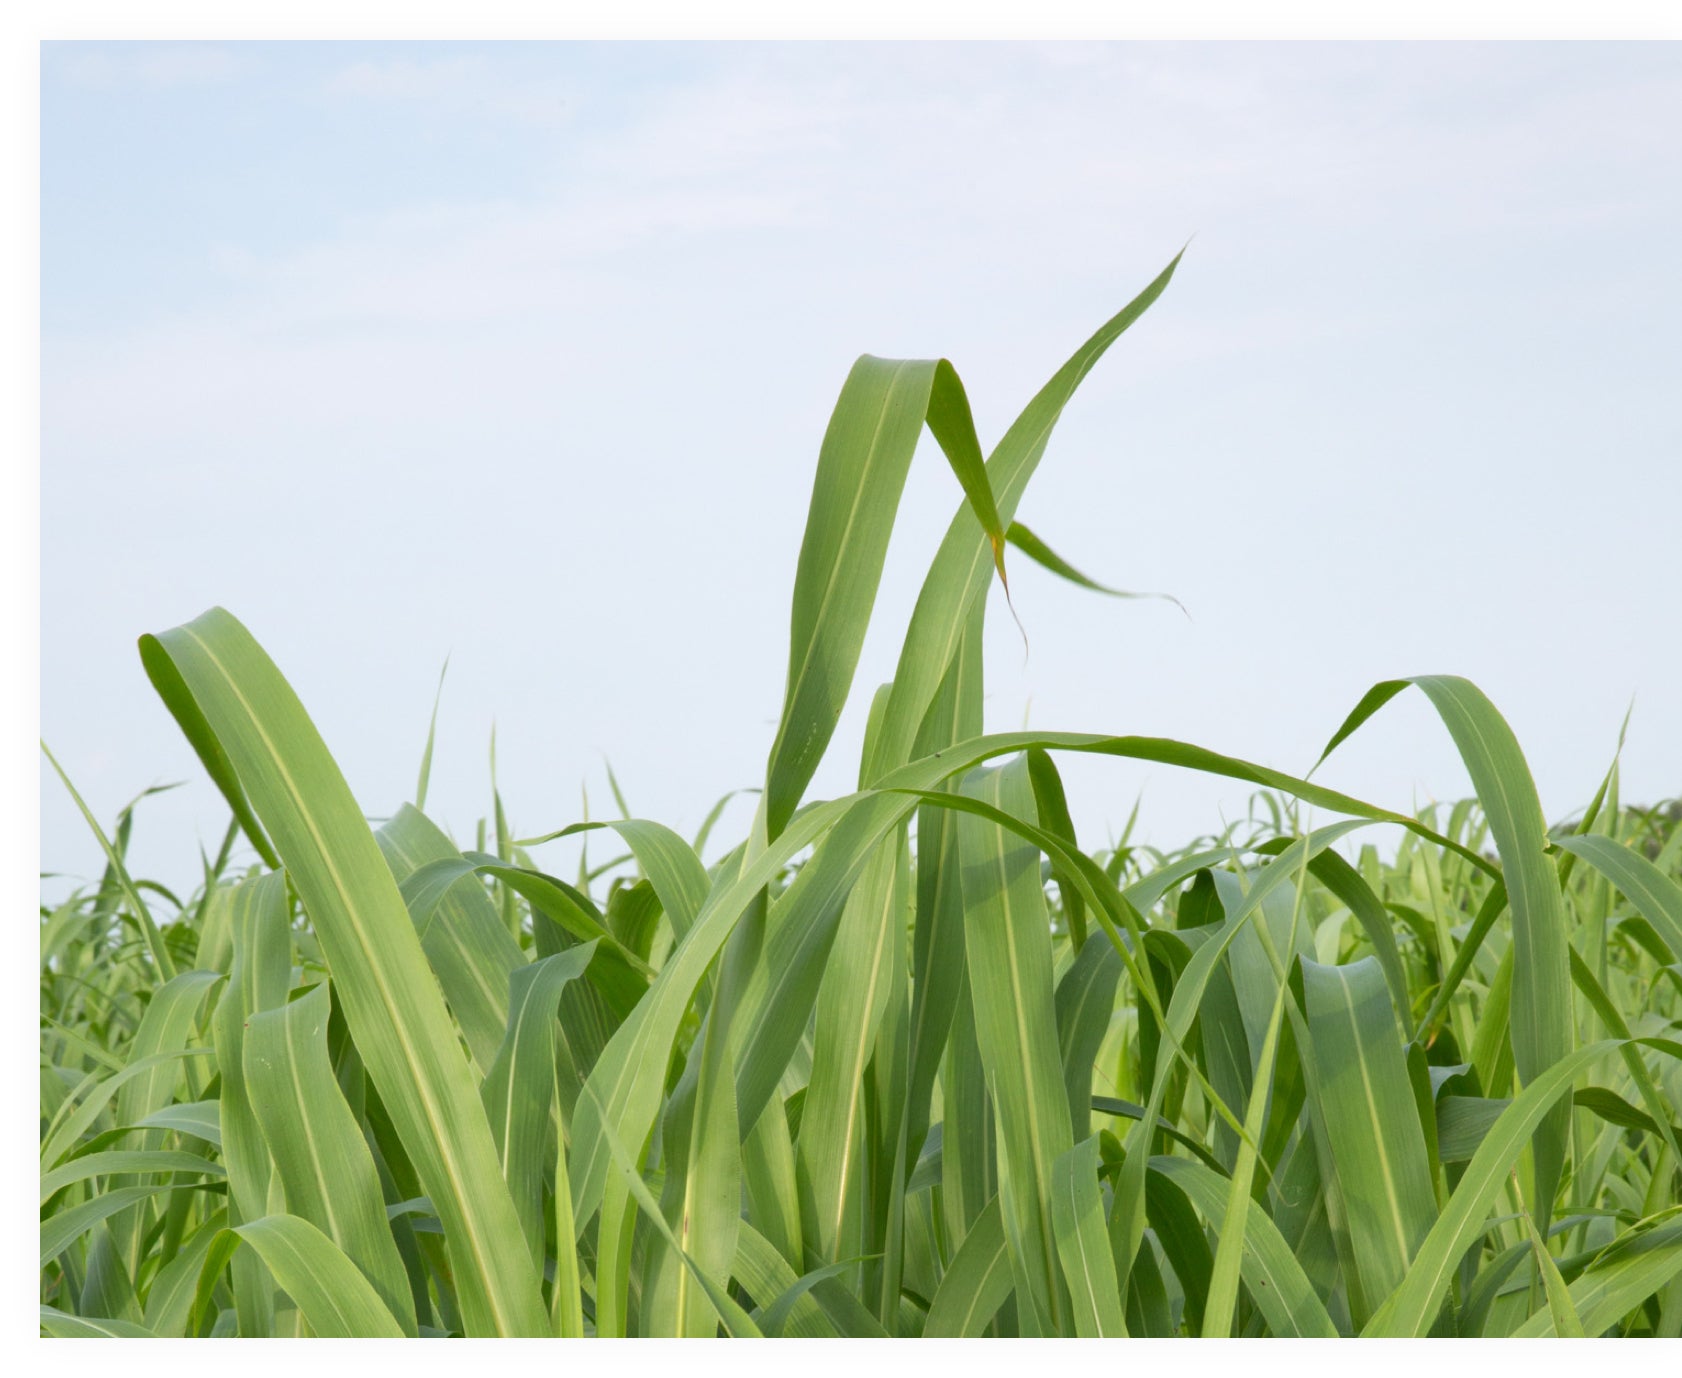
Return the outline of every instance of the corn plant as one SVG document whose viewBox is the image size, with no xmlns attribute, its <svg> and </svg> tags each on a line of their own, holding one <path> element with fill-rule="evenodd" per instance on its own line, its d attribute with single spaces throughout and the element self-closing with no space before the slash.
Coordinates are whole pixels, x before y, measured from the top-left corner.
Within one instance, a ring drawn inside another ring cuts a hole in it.
<svg viewBox="0 0 1682 1378">
<path fill-rule="evenodd" d="M 1615 763 L 1582 815 L 1550 830 L 1514 733 L 1469 681 L 1430 675 L 1375 685 L 1328 741 L 1328 754 L 1403 691 L 1426 696 L 1461 755 L 1477 797 L 1410 816 L 1196 745 L 1146 736 L 982 731 L 983 631 L 991 587 L 1019 556 L 1097 589 L 1014 516 L 1074 389 L 1170 284 L 1178 258 L 1068 359 L 985 456 L 959 375 L 948 362 L 860 358 L 846 380 L 823 440 L 793 589 L 787 690 L 750 829 L 708 865 L 698 839 L 630 815 L 516 840 L 501 805 L 466 847 L 425 814 L 426 765 L 414 801 L 373 827 L 289 684 L 246 627 L 221 608 L 139 641 L 145 671 L 232 812 L 225 842 L 186 898 L 129 873 L 130 806 L 109 835 L 87 816 L 106 861 L 100 884 L 41 911 L 40 1328 L 52 1336 L 1470 1336 L 1682 1333 L 1682 1226 L 1676 1105 L 1682 1089 L 1682 831 L 1674 811 L 1625 805 Z M 926 426 L 963 492 L 916 600 L 893 680 L 875 691 L 854 793 L 806 797 L 850 692 L 909 465 Z M 1081 845 L 1055 762 L 1070 753 L 1158 763 L 1247 783 L 1259 791 L 1250 819 L 1175 851 Z M 615 859 L 565 879 L 544 868 L 542 844 L 601 831 Z"/>
</svg>

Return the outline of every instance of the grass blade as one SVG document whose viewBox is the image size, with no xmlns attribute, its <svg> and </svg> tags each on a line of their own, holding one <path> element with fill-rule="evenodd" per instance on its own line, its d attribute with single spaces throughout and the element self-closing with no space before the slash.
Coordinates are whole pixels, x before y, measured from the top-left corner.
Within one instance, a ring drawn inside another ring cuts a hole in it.
<svg viewBox="0 0 1682 1378">
<path fill-rule="evenodd" d="M 999 1198 L 995 1195 L 977 1217 L 946 1272 L 932 1303 L 923 1333 L 927 1337 L 972 1338 L 981 1335 L 1011 1293 L 1012 1274 Z"/>
<path fill-rule="evenodd" d="M 1273 1335 L 1331 1339 L 1338 1334 L 1328 1312 L 1277 1226 L 1265 1213 L 1257 1210 L 1247 1213 L 1244 1228 L 1242 1274 L 1253 1299 L 1267 1316 Z M 1229 1194 L 1228 1183 L 1205 1165 L 1188 1159 L 1160 1156 L 1150 1159 L 1150 1171 L 1171 1181 L 1185 1193 L 1217 1233 L 1224 1238 Z"/>
<path fill-rule="evenodd" d="M 1003 1133 L 1000 1141 L 1001 1161 L 1008 1167 L 1016 1188 L 1004 1202 L 1006 1232 L 1019 1268 L 1029 1279 L 1034 1293 L 1017 1302 L 1040 1313 L 1043 1333 L 1058 1334 L 1067 1321 L 1067 1300 L 1058 1269 L 1050 1206 L 1053 1164 L 1073 1147 L 1057 1039 L 1050 938 L 1037 849 L 1021 843 L 998 826 L 965 814 L 959 818 L 968 967 L 978 1044 Z M 1034 818 L 1033 793 L 1025 757 L 1011 764 L 967 777 L 964 791 L 1019 817 Z"/>
<path fill-rule="evenodd" d="M 1426 1147 L 1409 1080 L 1399 1027 L 1378 960 L 1370 958 L 1346 966 L 1330 967 L 1302 960 L 1303 991 L 1320 1103 L 1338 1185 L 1345 1211 L 1362 1294 L 1376 1300 L 1389 1296 L 1401 1282 L 1438 1213 Z"/>
<path fill-rule="evenodd" d="M 246 785 L 314 925 L 353 1037 L 444 1225 L 468 1329 L 475 1334 L 544 1334 L 549 1324 L 470 1069 L 461 1055 L 454 1028 L 394 880 L 338 768 L 289 685 L 243 625 L 218 608 L 179 628 L 142 640 L 142 656 L 155 679 L 183 686 Z"/>
<path fill-rule="evenodd" d="M 926 715 L 958 651 L 959 642 L 971 628 L 972 611 L 982 601 L 993 567 L 989 540 L 968 503 L 955 514 L 919 593 L 892 681 L 892 693 L 883 718 L 883 728 L 864 774 L 872 782 L 912 759 L 912 751 Z M 1162 295 L 1180 262 L 1179 254 L 1147 287 L 1101 327 L 1061 367 L 1018 416 L 987 460 L 987 476 L 1001 521 L 1008 527 L 1065 406 L 1102 355 Z"/>
<path fill-rule="evenodd" d="M 406 1333 L 359 1268 L 324 1234 L 308 1221 L 289 1215 L 271 1215 L 230 1231 L 256 1250 L 281 1287 L 292 1297 L 313 1333 L 320 1338 L 402 1338 Z"/>
<path fill-rule="evenodd" d="M 1618 1040 L 1607 1040 L 1577 1049 L 1534 1080 L 1505 1109 L 1480 1144 L 1452 1196 L 1420 1246 L 1402 1282 L 1376 1311 L 1361 1333 L 1366 1335 L 1423 1336 L 1430 1328 L 1455 1266 L 1480 1232 L 1489 1207 L 1536 1128 L 1569 1089 L 1573 1078 L 1600 1056 L 1618 1047 Z"/>
<path fill-rule="evenodd" d="M 1558 873 L 1545 854 L 1548 843 L 1546 824 L 1530 772 L 1512 731 L 1491 702 L 1470 682 L 1454 676 L 1426 676 L 1382 683 L 1370 690 L 1325 748 L 1321 760 L 1391 698 L 1413 683 L 1429 697 L 1454 741 L 1485 810 L 1500 858 L 1513 921 L 1514 960 L 1510 1033 L 1515 1067 L 1522 1078 L 1530 1082 L 1571 1050 L 1573 1040 L 1566 924 Z M 1539 1124 L 1533 1146 L 1538 1226 L 1545 1232 L 1565 1157 L 1570 1108 L 1560 1104 Z"/>
<path fill-rule="evenodd" d="M 536 1266 L 541 1268 L 544 1252 L 545 1228 L 542 1210 L 543 1179 L 555 1093 L 554 1024 L 564 986 L 582 974 L 594 952 L 594 944 L 585 944 L 515 969 L 510 978 L 508 1029 L 481 1088 L 481 1095 L 503 1165 L 503 1171 Z"/>
<path fill-rule="evenodd" d="M 1008 542 L 1019 549 L 1034 562 L 1060 578 L 1081 588 L 1107 596 L 1129 600 L 1146 599 L 1159 599 L 1171 602 L 1185 611 L 1179 600 L 1168 594 L 1151 592 L 1135 592 L 1114 588 L 1095 581 L 1067 562 L 1025 525 L 1019 521 L 1013 521 L 1007 533 Z"/>
<path fill-rule="evenodd" d="M 244 1045 L 244 1071 L 253 1106 L 284 1191 L 288 1214 L 321 1230 L 366 1277 L 406 1334 L 415 1334 L 413 1303 L 402 1261 L 390 1231 L 375 1164 L 360 1127 L 337 1082 L 328 1054 L 329 991 L 322 983 L 299 999 L 249 1018 Z"/>
<path fill-rule="evenodd" d="M 1631 1311 L 1682 1273 L 1682 1221 L 1666 1225 L 1634 1229 L 1608 1248 L 1567 1288 L 1570 1313 L 1579 1318 L 1581 1332 L 1590 1336 L 1603 1336 Z M 1515 1339 L 1564 1334 L 1552 1309 L 1538 1312 L 1515 1332 Z"/>
<path fill-rule="evenodd" d="M 465 877 L 473 870 L 442 831 L 417 809 L 405 805 L 374 834 L 419 935 L 422 947 L 478 1068 L 487 1071 L 501 1044 L 507 1022 L 510 978 L 527 960 L 484 888 Z M 423 875 L 438 878 L 435 886 L 427 885 Z M 444 864 L 455 863 L 453 874 Z"/>
<path fill-rule="evenodd" d="M 1126 1336 L 1127 1330 L 1097 1182 L 1098 1137 L 1093 1134 L 1059 1157 L 1053 1167 L 1051 1205 L 1057 1248 L 1068 1287 L 1076 1335 L 1086 1338 Z"/>
</svg>

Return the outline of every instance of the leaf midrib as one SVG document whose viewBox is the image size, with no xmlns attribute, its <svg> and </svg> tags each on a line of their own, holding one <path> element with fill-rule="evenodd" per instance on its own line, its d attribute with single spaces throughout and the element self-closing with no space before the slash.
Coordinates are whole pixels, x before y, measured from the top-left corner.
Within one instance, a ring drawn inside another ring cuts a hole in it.
<svg viewBox="0 0 1682 1378">
<path fill-rule="evenodd" d="M 286 792 L 314 843 L 360 948 L 366 970 L 370 973 L 389 1017 L 404 1036 L 397 1039 L 447 1177 L 455 1185 L 460 1205 L 467 1205 L 459 1165 L 455 1159 L 427 1078 L 420 1075 L 420 1065 L 412 1054 L 407 1020 L 403 1018 L 343 880 L 311 812 L 305 808 L 298 786 L 256 711 L 233 676 L 208 643 L 189 624 L 180 629 L 201 648 L 239 704 L 270 757 Z M 467 1236 L 467 1244 L 480 1277 L 487 1283 L 481 1289 L 502 1333 L 510 1333 L 510 1325 L 497 1289 L 489 1284 L 488 1257 L 479 1235 L 474 1210 L 461 1208 L 458 1213 Z"/>
</svg>

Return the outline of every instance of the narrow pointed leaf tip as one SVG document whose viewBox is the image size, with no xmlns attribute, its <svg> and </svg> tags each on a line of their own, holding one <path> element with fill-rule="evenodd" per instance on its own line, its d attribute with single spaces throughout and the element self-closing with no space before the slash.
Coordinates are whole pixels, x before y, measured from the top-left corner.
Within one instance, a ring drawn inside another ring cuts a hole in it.
<svg viewBox="0 0 1682 1378">
<path fill-rule="evenodd" d="M 1158 592 L 1142 592 L 1123 590 L 1099 583 L 1069 564 L 1023 523 L 1014 520 L 1007 533 L 1008 542 L 1020 549 L 1033 561 L 1057 576 L 1084 589 L 1113 597 L 1125 599 L 1153 599 L 1167 601 L 1173 604 L 1190 620 L 1189 612 L 1178 598 L 1170 594 Z"/>
</svg>

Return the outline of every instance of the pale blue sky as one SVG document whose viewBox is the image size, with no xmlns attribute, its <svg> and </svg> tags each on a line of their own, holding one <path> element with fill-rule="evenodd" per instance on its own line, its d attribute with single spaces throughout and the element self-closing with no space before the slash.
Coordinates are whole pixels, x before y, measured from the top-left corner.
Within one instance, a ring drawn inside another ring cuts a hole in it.
<svg viewBox="0 0 1682 1378">
<path fill-rule="evenodd" d="M 854 355 L 949 355 L 965 378 L 986 445 L 1071 350 L 1197 235 L 1169 293 L 1092 374 L 1065 417 L 1019 515 L 1096 578 L 1176 593 L 1192 611 L 1095 599 L 1019 563 L 1017 605 L 1033 642 L 1029 661 L 1001 607 L 990 630 L 989 726 L 1164 734 L 1299 772 L 1372 681 L 1445 671 L 1474 678 L 1512 721 L 1554 818 L 1593 793 L 1632 695 L 1625 795 L 1650 799 L 1682 790 L 1682 638 L 1677 635 L 1682 350 L 1682 52 L 1664 45 L 303 45 L 48 45 L 42 71 L 42 732 L 103 820 L 152 782 L 191 781 L 141 813 L 134 846 L 140 871 L 188 886 L 226 814 L 141 672 L 133 641 L 220 602 L 246 621 L 299 690 L 367 812 L 383 815 L 411 794 L 440 663 L 450 653 L 431 803 L 464 838 L 488 802 L 487 737 L 497 722 L 499 779 L 516 829 L 536 833 L 611 806 L 601 761 L 610 758 L 635 810 L 691 832 L 721 792 L 759 783 L 786 672 L 788 601 L 818 439 Z M 815 791 L 850 788 L 869 689 L 890 674 L 916 588 L 958 492 L 928 443 L 914 467 L 855 695 Z M 1155 767 L 1071 760 L 1065 771 L 1082 840 L 1100 846 L 1142 793 L 1144 835 L 1173 845 L 1243 810 L 1246 791 Z M 1332 759 L 1324 781 L 1395 808 L 1467 789 L 1447 736 L 1417 694 L 1400 700 Z M 43 869 L 90 874 L 98 855 L 56 782 L 43 780 Z"/>
</svg>

